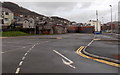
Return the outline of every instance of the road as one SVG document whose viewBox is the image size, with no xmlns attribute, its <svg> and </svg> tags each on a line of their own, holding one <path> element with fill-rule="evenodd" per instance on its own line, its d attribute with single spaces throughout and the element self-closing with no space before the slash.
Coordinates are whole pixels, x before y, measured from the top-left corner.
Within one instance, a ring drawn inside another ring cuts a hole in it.
<svg viewBox="0 0 120 75">
<path fill-rule="evenodd" d="M 118 68 L 110 65 L 99 62 L 86 58 L 83 57 L 77 54 L 76 51 L 80 46 L 85 46 L 89 44 L 94 37 L 94 35 L 92 34 L 82 34 L 78 33 L 72 34 L 72 33 L 70 34 L 52 35 L 46 35 L 32 36 L 28 37 L 28 36 L 23 37 L 19 37 L 3 39 L 2 46 L 2 72 L 5 73 L 118 73 Z M 72 66 L 66 64 L 70 59 L 73 63 L 71 64 Z M 99 49 L 103 49 L 102 47 L 98 47 L 100 48 Z M 67 58 L 68 60 L 64 59 Z M 99 48 L 95 48 L 96 49 L 98 49 Z M 92 43 L 91 45 L 93 46 Z M 58 52 L 60 53 L 57 53 Z"/>
</svg>

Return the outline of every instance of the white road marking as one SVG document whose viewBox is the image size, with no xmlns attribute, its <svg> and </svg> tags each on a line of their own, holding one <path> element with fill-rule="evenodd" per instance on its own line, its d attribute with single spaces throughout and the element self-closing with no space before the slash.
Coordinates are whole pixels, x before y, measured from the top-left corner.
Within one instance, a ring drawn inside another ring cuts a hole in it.
<svg viewBox="0 0 120 75">
<path fill-rule="evenodd" d="M 18 74 L 20 71 L 20 66 L 22 66 L 23 62 L 26 57 L 26 56 L 32 49 L 33 48 L 37 45 L 35 43 L 24 55 L 22 58 L 22 59 L 19 64 L 19 67 L 17 68 L 15 73 Z M 39 44 L 38 42 L 37 44 Z M 2 52 L 1 51 L 1 53 L 2 53 Z"/>
<path fill-rule="evenodd" d="M 34 48 L 34 46 L 31 47 Z"/>
<path fill-rule="evenodd" d="M 25 48 L 27 47 L 23 47 L 21 48 Z"/>
<path fill-rule="evenodd" d="M 26 48 L 25 45 L 24 47 L 15 49 L 16 50 L 10 50 L 2 52 L 0 53 L 5 53 L 9 52 L 18 51 L 19 49 Z"/>
<path fill-rule="evenodd" d="M 82 50 L 85 52 L 86 48 L 91 45 L 94 41 L 94 39 L 89 43 L 87 44 L 89 45 L 85 46 L 86 47 Z M 82 51 L 78 52 L 81 53 L 81 52 Z M 94 37 L 95 39 L 95 36 Z"/>
<path fill-rule="evenodd" d="M 30 48 L 29 51 L 33 49 L 31 48 Z"/>
<path fill-rule="evenodd" d="M 24 60 L 26 58 L 24 57 L 21 59 Z"/>
<path fill-rule="evenodd" d="M 44 41 L 47 42 L 49 41 Z"/>
<path fill-rule="evenodd" d="M 73 61 L 72 61 L 60 53 L 58 51 L 54 50 L 53 51 L 65 59 L 71 63 L 73 63 Z"/>
<path fill-rule="evenodd" d="M 94 39 L 87 45 L 88 46 L 89 46 L 93 43 Z"/>
<path fill-rule="evenodd" d="M 23 62 L 22 60 L 19 64 L 19 66 L 21 66 Z"/>
<path fill-rule="evenodd" d="M 26 56 L 28 53 L 23 54 Z"/>
<path fill-rule="evenodd" d="M 29 53 L 31 51 L 29 50 L 26 52 Z"/>
<path fill-rule="evenodd" d="M 57 51 L 56 50 L 52 50 L 59 55 L 64 58 L 63 60 L 62 58 L 63 63 L 75 69 L 76 67 L 72 65 L 70 65 L 74 62 L 72 61 Z M 68 61 L 67 63 L 64 59 L 66 59 Z"/>
<path fill-rule="evenodd" d="M 71 64 L 73 63 L 67 62 L 63 59 L 62 58 L 63 63 L 75 69 L 76 67 L 72 65 Z"/>
<path fill-rule="evenodd" d="M 17 68 L 16 72 L 14 73 L 18 74 L 20 72 L 20 68 Z"/>
</svg>

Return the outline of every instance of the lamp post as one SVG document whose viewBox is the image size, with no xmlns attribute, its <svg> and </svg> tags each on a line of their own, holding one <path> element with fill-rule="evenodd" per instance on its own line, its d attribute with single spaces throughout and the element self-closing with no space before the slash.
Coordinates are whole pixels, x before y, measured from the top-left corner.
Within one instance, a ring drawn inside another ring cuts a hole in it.
<svg viewBox="0 0 120 75">
<path fill-rule="evenodd" d="M 98 33 L 98 10 L 96 10 L 96 30 Z"/>
<path fill-rule="evenodd" d="M 104 17 L 102 17 L 102 24 L 104 24 Z"/>
<path fill-rule="evenodd" d="M 113 33 L 112 21 L 112 5 L 108 5 L 111 7 L 111 33 Z"/>
</svg>

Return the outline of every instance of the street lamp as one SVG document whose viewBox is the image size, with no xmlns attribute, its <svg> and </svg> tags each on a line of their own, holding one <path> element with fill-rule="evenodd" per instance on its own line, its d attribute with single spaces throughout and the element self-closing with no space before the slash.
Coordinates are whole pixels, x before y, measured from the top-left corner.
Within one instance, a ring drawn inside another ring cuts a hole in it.
<svg viewBox="0 0 120 75">
<path fill-rule="evenodd" d="M 98 10 L 96 10 L 96 30 L 98 33 Z"/>
<path fill-rule="evenodd" d="M 104 17 L 102 17 L 102 24 L 104 24 Z"/>
<path fill-rule="evenodd" d="M 112 5 L 108 5 L 111 7 L 111 34 L 113 32 L 112 21 Z"/>
</svg>

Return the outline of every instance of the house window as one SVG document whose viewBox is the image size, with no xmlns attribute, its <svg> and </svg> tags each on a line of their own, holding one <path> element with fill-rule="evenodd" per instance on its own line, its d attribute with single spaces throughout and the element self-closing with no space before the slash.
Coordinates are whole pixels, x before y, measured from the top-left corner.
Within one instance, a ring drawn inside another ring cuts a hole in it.
<svg viewBox="0 0 120 75">
<path fill-rule="evenodd" d="M 5 21 L 8 21 L 8 18 L 5 18 Z"/>
<path fill-rule="evenodd" d="M 33 23 L 31 20 L 30 23 Z"/>
<path fill-rule="evenodd" d="M 27 23 L 26 20 L 25 23 Z"/>
<path fill-rule="evenodd" d="M 5 15 L 9 15 L 8 11 L 7 13 L 6 11 Z"/>
</svg>

